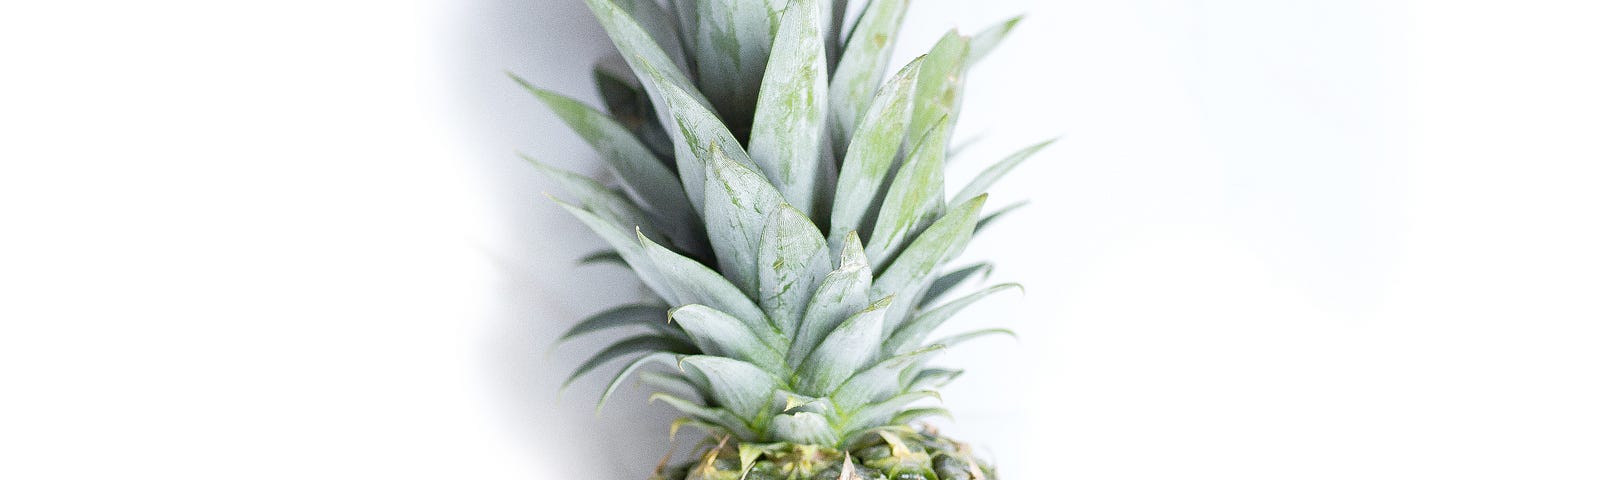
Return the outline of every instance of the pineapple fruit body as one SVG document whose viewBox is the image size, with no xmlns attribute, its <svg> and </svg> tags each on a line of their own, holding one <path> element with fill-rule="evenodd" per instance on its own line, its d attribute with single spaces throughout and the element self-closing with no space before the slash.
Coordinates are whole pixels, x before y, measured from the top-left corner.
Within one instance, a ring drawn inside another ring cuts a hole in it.
<svg viewBox="0 0 1600 480">
<path fill-rule="evenodd" d="M 574 326 L 562 339 L 634 326 L 650 332 L 620 339 L 577 368 L 572 379 L 615 361 L 630 360 L 600 397 L 600 407 L 625 380 L 636 376 L 657 391 L 651 398 L 685 414 L 673 428 L 698 427 L 712 439 L 696 462 L 657 478 L 893 478 L 993 478 L 962 444 L 907 426 L 919 418 L 950 413 L 928 402 L 962 370 L 930 365 L 940 351 L 970 339 L 1009 331 L 995 328 L 933 339 L 931 335 L 967 305 L 1018 286 L 1004 283 L 948 299 L 955 286 L 989 271 L 988 263 L 950 267 L 978 231 L 1011 206 L 985 212 L 988 187 L 1049 142 L 1000 160 L 954 193 L 946 191 L 945 167 L 967 72 L 1017 24 L 1015 19 L 970 37 L 951 31 L 920 57 L 894 70 L 888 62 L 909 0 L 870 0 L 853 16 L 844 0 L 585 0 L 621 53 L 621 68 L 596 68 L 595 78 L 605 104 L 604 111 L 516 78 L 601 153 L 617 182 L 613 186 L 530 159 L 567 192 L 560 204 L 611 245 L 583 261 L 620 263 L 633 270 L 651 295 L 600 313 Z"/>
<path fill-rule="evenodd" d="M 753 447 L 725 444 L 710 446 L 695 461 L 655 473 L 650 480 L 952 480 L 995 479 L 993 469 L 972 455 L 968 446 L 931 433 L 910 431 L 868 437 L 847 451 L 812 445 L 780 444 L 758 445 Z M 747 453 L 741 458 L 741 447 Z"/>
</svg>

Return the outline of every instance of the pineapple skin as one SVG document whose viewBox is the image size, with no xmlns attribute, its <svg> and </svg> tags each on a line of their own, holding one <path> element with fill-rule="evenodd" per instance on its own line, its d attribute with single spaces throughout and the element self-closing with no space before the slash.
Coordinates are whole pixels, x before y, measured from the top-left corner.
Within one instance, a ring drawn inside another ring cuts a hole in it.
<svg viewBox="0 0 1600 480">
<path fill-rule="evenodd" d="M 697 460 L 670 468 L 661 468 L 649 480 L 993 480 L 997 478 L 992 467 L 974 456 L 967 445 L 928 431 L 892 433 L 893 441 L 882 435 L 853 446 L 847 452 L 810 445 L 779 444 L 763 446 L 771 449 L 753 460 L 747 472 L 741 468 L 740 445 L 733 443 L 711 446 Z M 849 473 L 845 464 L 846 458 L 850 460 Z"/>
</svg>

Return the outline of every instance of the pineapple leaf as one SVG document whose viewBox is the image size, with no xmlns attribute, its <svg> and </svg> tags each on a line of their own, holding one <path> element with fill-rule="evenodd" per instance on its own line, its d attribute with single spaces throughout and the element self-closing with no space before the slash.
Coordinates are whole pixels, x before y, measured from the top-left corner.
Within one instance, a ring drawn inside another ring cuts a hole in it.
<svg viewBox="0 0 1600 480">
<path fill-rule="evenodd" d="M 646 370 L 638 373 L 639 382 L 658 390 L 676 390 L 681 392 L 698 396 L 704 396 L 705 392 L 698 386 L 689 381 L 680 373 L 665 373 Z"/>
<path fill-rule="evenodd" d="M 627 263 L 619 253 L 615 250 L 602 250 L 585 255 L 577 261 L 579 265 L 590 265 L 606 263 L 612 263 L 627 267 Z"/>
<path fill-rule="evenodd" d="M 801 393 L 819 396 L 825 395 L 839 387 L 868 362 L 876 358 L 883 328 L 884 314 L 892 300 L 892 296 L 876 302 L 848 319 L 826 337 L 801 365 L 796 386 Z"/>
<path fill-rule="evenodd" d="M 902 352 L 919 346 L 931 332 L 965 308 L 992 294 L 1011 289 L 1021 290 L 1021 285 L 1013 283 L 1007 283 L 990 287 L 957 299 L 933 309 L 922 313 L 899 327 L 884 344 L 885 351 L 892 354 Z"/>
<path fill-rule="evenodd" d="M 775 30 L 786 0 L 698 0 L 696 8 L 698 19 L 695 57 L 702 87 L 718 89 L 713 104 L 722 117 L 734 122 L 747 122 L 753 111 L 771 48 Z"/>
<path fill-rule="evenodd" d="M 653 224 L 643 210 L 632 201 L 588 177 L 548 165 L 524 154 L 522 158 L 529 162 L 554 181 L 570 194 L 576 197 L 581 205 L 587 210 L 617 224 L 634 226 L 653 235 L 658 233 Z"/>
<path fill-rule="evenodd" d="M 887 72 L 896 39 L 910 0 L 873 0 L 865 9 L 841 55 L 829 89 L 832 131 L 837 147 L 842 147 L 844 139 L 853 139 L 857 124 L 867 112 L 874 95 Z M 842 157 L 845 151 L 836 150 L 836 154 Z"/>
<path fill-rule="evenodd" d="M 830 272 L 830 257 L 826 241 L 818 230 L 805 215 L 786 203 L 780 206 L 768 216 L 758 249 L 759 304 L 784 335 L 792 336 L 799 328 L 807 302 L 812 298 L 819 284 Z"/>
<path fill-rule="evenodd" d="M 697 0 L 667 0 L 670 5 L 679 28 L 679 36 L 683 44 L 684 51 L 690 54 L 687 59 L 692 65 L 695 61 L 693 53 L 697 52 L 698 27 Z"/>
<path fill-rule="evenodd" d="M 985 194 L 958 206 L 938 220 L 915 239 L 874 282 L 871 295 L 875 298 L 892 294 L 919 292 L 932 280 L 928 278 L 938 265 L 958 255 L 970 240 L 976 220 L 987 195 Z M 897 328 L 910 307 L 891 311 L 886 322 L 887 332 Z"/>
<path fill-rule="evenodd" d="M 596 415 L 600 413 L 610 398 L 621 385 L 626 378 L 643 367 L 653 363 L 675 367 L 684 355 L 665 352 L 656 352 L 638 358 L 622 369 L 613 379 L 602 394 L 596 406 Z"/>
<path fill-rule="evenodd" d="M 788 355 L 788 366 L 796 369 L 826 335 L 834 330 L 851 315 L 868 307 L 868 292 L 872 282 L 872 273 L 865 257 L 858 237 L 852 233 L 847 236 L 840 267 L 826 276 L 810 299 Z"/>
<path fill-rule="evenodd" d="M 656 156 L 625 127 L 610 117 L 582 103 L 551 91 L 540 89 L 513 74 L 514 79 L 534 94 L 597 151 L 622 181 L 625 191 L 648 213 L 656 220 L 654 224 L 665 229 L 674 243 L 690 251 L 705 251 L 703 235 L 698 227 L 700 223 L 679 180 Z"/>
<path fill-rule="evenodd" d="M 867 429 L 889 424 L 890 420 L 908 404 L 926 398 L 939 398 L 939 393 L 931 391 L 916 391 L 898 395 L 881 402 L 868 405 L 849 415 L 844 425 L 844 431 L 853 433 Z M 846 434 L 842 438 L 853 438 L 853 434 Z"/>
<path fill-rule="evenodd" d="M 983 337 L 997 335 L 1005 335 L 1017 340 L 1018 336 L 1014 331 L 1002 328 L 993 328 L 958 334 L 943 338 L 932 343 L 938 345 L 942 345 L 948 347 L 952 347 L 961 343 Z"/>
<path fill-rule="evenodd" d="M 1051 145 L 1056 140 L 1052 139 L 1026 148 L 1011 155 L 980 173 L 974 180 L 961 190 L 949 201 L 953 204 L 962 203 L 982 193 L 1022 162 L 1041 150 Z"/>
<path fill-rule="evenodd" d="M 790 204 L 809 216 L 816 208 L 824 176 L 833 174 L 821 168 L 832 163 L 820 161 L 826 111 L 828 81 L 822 10 L 820 6 L 830 0 L 789 0 L 773 44 L 773 53 L 766 67 L 768 74 L 762 80 L 750 134 L 749 156 Z"/>
<path fill-rule="evenodd" d="M 683 358 L 680 362 L 680 366 L 697 371 L 707 382 L 712 397 L 717 405 L 723 406 L 740 418 L 751 419 L 760 416 L 760 412 L 768 406 L 779 386 L 778 380 L 765 370 L 751 363 L 724 357 L 708 355 L 694 355 Z"/>
<path fill-rule="evenodd" d="M 890 424 L 902 425 L 907 424 L 914 420 L 934 416 L 949 418 L 954 418 L 950 411 L 944 408 L 936 407 L 924 407 L 904 410 L 897 414 L 890 420 Z"/>
<path fill-rule="evenodd" d="M 838 443 L 838 437 L 826 418 L 822 415 L 810 412 L 800 412 L 792 414 L 782 414 L 774 417 L 769 428 L 769 433 L 778 441 L 801 444 L 824 445 L 833 445 Z"/>
<path fill-rule="evenodd" d="M 984 216 L 975 226 L 974 233 L 981 231 L 996 220 L 1013 211 L 1027 205 L 1028 202 L 1024 200 L 1010 204 Z"/>
<path fill-rule="evenodd" d="M 995 49 L 1025 17 L 1020 14 L 984 30 L 973 37 L 970 42 L 970 52 L 966 61 L 969 66 L 978 63 Z"/>
<path fill-rule="evenodd" d="M 740 320 L 759 338 L 768 345 L 784 345 L 785 340 L 772 326 L 762 311 L 747 297 L 718 273 L 695 261 L 664 248 L 642 235 L 638 235 L 638 240 L 643 246 L 645 253 L 663 277 L 665 285 L 674 293 L 675 305 L 702 304 L 728 314 Z"/>
<path fill-rule="evenodd" d="M 965 370 L 930 368 L 918 371 L 915 375 L 907 384 L 909 390 L 935 389 L 944 387 L 956 378 L 963 374 Z"/>
<path fill-rule="evenodd" d="M 751 438 L 755 436 L 748 424 L 733 412 L 720 408 L 706 407 L 682 398 L 666 393 L 655 393 L 650 396 L 650 402 L 663 401 L 683 413 L 706 423 L 719 427 L 740 438 Z"/>
<path fill-rule="evenodd" d="M 655 0 L 613 0 L 618 7 L 627 12 L 634 21 L 639 24 L 640 28 L 650 35 L 654 42 L 679 69 L 687 68 L 686 58 L 673 17 Z"/>
<path fill-rule="evenodd" d="M 916 98 L 909 132 L 912 138 L 921 138 L 928 129 L 943 123 L 952 124 L 957 117 L 964 80 L 964 63 L 968 53 L 968 39 L 952 29 L 937 42 L 927 55 L 918 78 Z"/>
<path fill-rule="evenodd" d="M 595 214 L 578 206 L 556 199 L 552 199 L 560 206 L 576 217 L 615 249 L 617 253 L 636 274 L 644 284 L 662 298 L 674 303 L 678 303 L 678 298 L 674 291 L 668 288 L 664 275 L 659 271 L 636 239 L 637 234 L 631 235 L 626 232 L 625 228 L 614 221 Z"/>
<path fill-rule="evenodd" d="M 622 340 L 602 350 L 590 358 L 573 371 L 563 383 L 563 388 L 567 387 L 585 374 L 613 360 L 637 353 L 646 352 L 692 352 L 694 347 L 672 338 L 655 335 L 641 335 Z"/>
<path fill-rule="evenodd" d="M 690 201 L 697 211 L 705 211 L 706 174 L 715 151 L 720 151 L 728 158 L 751 169 L 756 168 L 743 148 L 716 115 L 693 100 L 688 91 L 669 82 L 654 69 L 647 69 L 648 73 L 658 82 L 671 122 L 667 123 L 669 132 L 673 139 L 679 176 Z"/>
<path fill-rule="evenodd" d="M 782 195 L 758 173 L 728 158 L 719 147 L 713 144 L 707 168 L 704 194 L 706 222 L 712 247 L 715 252 L 721 272 L 749 298 L 759 298 L 759 257 L 765 221 L 783 205 Z"/>
<path fill-rule="evenodd" d="M 586 0 L 587 4 L 637 77 L 649 80 L 643 83 L 654 105 L 663 105 L 657 87 L 664 83 L 693 91 L 689 93 L 700 105 L 709 106 L 710 102 L 696 90 L 692 88 L 693 83 L 682 71 L 676 68 L 676 62 L 630 14 L 610 0 Z M 663 125 L 671 125 L 668 113 L 659 107 L 656 112 L 658 120 Z M 646 75 L 650 68 L 659 73 L 654 77 Z"/>
<path fill-rule="evenodd" d="M 558 339 L 558 344 L 586 334 L 604 330 L 636 325 L 649 327 L 667 336 L 674 331 L 666 324 L 667 308 L 659 304 L 639 303 L 618 306 L 592 315 L 568 330 Z"/>
<path fill-rule="evenodd" d="M 922 60 L 921 56 L 908 64 L 878 91 L 864 115 L 860 130 L 856 131 L 853 137 L 834 137 L 851 139 L 840 170 L 831 216 L 830 244 L 835 250 L 839 247 L 844 235 L 864 228 L 870 212 L 878 200 L 884 183 L 901 149 L 910 117 L 911 98 Z"/>
<path fill-rule="evenodd" d="M 885 399 L 892 395 L 901 392 L 899 379 L 910 369 L 918 364 L 923 359 L 936 352 L 943 350 L 943 346 L 935 345 L 912 352 L 898 355 L 882 360 L 870 367 L 857 372 L 841 386 L 829 395 L 841 411 L 854 411 L 873 402 Z"/>
<path fill-rule="evenodd" d="M 993 269 L 993 263 L 983 262 L 964 267 L 944 274 L 937 278 L 930 286 L 919 302 L 918 307 L 920 309 L 936 301 L 956 286 L 975 275 L 986 278 Z"/>
<path fill-rule="evenodd" d="M 904 164 L 896 174 L 885 197 L 866 249 L 868 257 L 887 264 L 912 237 L 916 236 L 944 211 L 944 160 L 948 129 L 941 124 L 928 132 L 907 156 Z"/>
<path fill-rule="evenodd" d="M 766 344 L 738 319 L 706 306 L 696 304 L 675 308 L 669 314 L 671 320 L 678 323 L 703 353 L 729 357 L 752 363 L 770 371 L 780 371 L 783 367 L 784 359 L 775 346 Z"/>
</svg>

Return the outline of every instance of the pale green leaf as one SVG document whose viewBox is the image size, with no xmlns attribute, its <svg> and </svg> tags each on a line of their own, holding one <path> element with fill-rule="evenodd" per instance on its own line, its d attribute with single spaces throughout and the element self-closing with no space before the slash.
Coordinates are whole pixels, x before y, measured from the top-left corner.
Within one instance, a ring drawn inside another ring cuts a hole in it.
<svg viewBox="0 0 1600 480">
<path fill-rule="evenodd" d="M 680 362 L 683 366 L 696 371 L 706 379 L 712 397 L 716 404 L 726 408 L 740 418 L 749 419 L 755 418 L 768 407 L 779 385 L 778 380 L 769 372 L 749 363 L 729 358 L 706 355 L 687 356 Z"/>
<path fill-rule="evenodd" d="M 1029 147 L 1013 154 L 982 171 L 975 179 L 951 198 L 950 204 L 960 204 L 984 192 L 996 182 L 1022 162 L 1041 150 L 1052 144 L 1056 140 L 1050 140 Z"/>
<path fill-rule="evenodd" d="M 964 342 L 988 336 L 1001 335 L 1012 337 L 1014 339 L 1018 338 L 1017 334 L 1009 329 L 999 328 L 994 328 L 990 329 L 986 329 L 954 335 L 936 340 L 930 344 L 941 345 L 948 347 L 952 347 Z"/>
<path fill-rule="evenodd" d="M 782 370 L 784 359 L 775 346 L 767 344 L 737 318 L 703 305 L 694 304 L 675 308 L 670 313 L 671 320 L 678 323 L 703 353 L 739 359 L 759 366 L 770 371 Z"/>
<path fill-rule="evenodd" d="M 913 138 L 921 138 L 930 129 L 945 121 L 947 128 L 953 124 L 958 115 L 965 74 L 965 62 L 968 52 L 968 39 L 951 30 L 939 40 L 926 56 L 919 75 L 909 135 Z"/>
<path fill-rule="evenodd" d="M 627 263 L 621 255 L 615 250 L 603 250 L 584 255 L 578 262 L 579 265 L 590 265 L 606 263 L 613 263 L 624 267 L 628 267 Z"/>
<path fill-rule="evenodd" d="M 713 145 L 707 169 L 705 184 L 705 218 L 712 248 L 715 252 L 721 272 L 746 295 L 752 298 L 759 298 L 760 265 L 758 258 L 766 220 L 784 204 L 781 194 L 757 172 L 728 158 L 721 149 Z"/>
<path fill-rule="evenodd" d="M 583 208 L 615 224 L 636 228 L 652 235 L 659 235 L 658 231 L 645 212 L 632 201 L 588 177 L 551 166 L 526 155 L 520 155 L 554 181 L 564 190 L 576 198 Z"/>
<path fill-rule="evenodd" d="M 581 207 L 556 199 L 552 199 L 560 206 L 576 217 L 609 244 L 648 288 L 671 303 L 681 304 L 673 290 L 669 288 L 663 276 L 638 242 L 636 229 L 597 215 Z"/>
<path fill-rule="evenodd" d="M 891 296 L 874 303 L 864 310 L 850 317 L 831 332 L 823 340 L 801 365 L 796 386 L 801 393 L 820 396 L 827 394 L 840 386 L 868 362 L 876 358 L 883 328 L 884 313 L 892 300 Z"/>
<path fill-rule="evenodd" d="M 919 295 L 932 280 L 931 275 L 939 265 L 960 254 L 970 240 L 975 223 L 987 195 L 985 194 L 954 208 L 915 238 L 910 244 L 874 282 L 870 296 L 874 298 L 890 295 Z M 897 328 L 911 308 L 892 309 L 888 314 L 886 324 L 890 329 Z"/>
<path fill-rule="evenodd" d="M 944 160 L 948 128 L 935 127 L 919 141 L 907 156 L 904 164 L 895 175 L 885 196 L 866 248 L 866 256 L 885 263 L 894 258 L 910 239 L 916 236 L 944 212 Z"/>
<path fill-rule="evenodd" d="M 676 67 L 677 63 L 631 15 L 611 0 L 585 0 L 587 4 L 637 77 L 644 80 L 646 90 L 655 105 L 661 105 L 663 101 L 657 87 L 663 84 L 671 84 L 688 91 L 688 95 L 702 106 L 709 106 L 710 102 L 694 88 L 689 78 Z M 665 109 L 657 109 L 658 121 L 663 125 L 672 125 Z M 652 69 L 658 72 L 654 77 L 647 73 Z"/>
<path fill-rule="evenodd" d="M 978 63 L 996 48 L 1025 17 L 1019 15 L 983 30 L 972 38 L 970 42 L 970 53 L 966 62 L 970 65 Z"/>
<path fill-rule="evenodd" d="M 695 304 L 705 305 L 735 317 L 747 326 L 756 336 L 769 345 L 787 347 L 781 333 L 777 332 L 758 306 L 721 275 L 700 263 L 662 247 L 643 235 L 639 235 L 638 240 L 648 258 L 660 273 L 664 284 L 674 295 L 668 299 L 676 306 Z"/>
<path fill-rule="evenodd" d="M 557 341 L 564 342 L 583 335 L 599 331 L 630 326 L 644 326 L 658 331 L 663 334 L 670 334 L 672 330 L 667 323 L 667 307 L 657 304 L 627 304 L 608 309 L 590 316 L 568 330 Z"/>
<path fill-rule="evenodd" d="M 877 92 L 865 114 L 860 130 L 850 137 L 848 150 L 844 157 L 837 183 L 831 217 L 829 238 L 831 247 L 837 250 L 845 235 L 866 228 L 866 224 L 905 140 L 906 129 L 910 118 L 911 98 L 922 59 L 920 57 L 908 64 Z"/>
<path fill-rule="evenodd" d="M 921 313 L 897 328 L 884 345 L 885 351 L 892 354 L 906 351 L 920 347 L 922 343 L 931 332 L 964 308 L 992 294 L 1011 289 L 1021 290 L 1021 285 L 1013 283 L 1007 283 L 990 287 L 957 299 L 933 309 Z"/>
<path fill-rule="evenodd" d="M 847 432 L 853 432 L 885 425 L 899 412 L 910 403 L 927 398 L 939 398 L 938 393 L 933 391 L 916 391 L 895 396 L 882 402 L 868 405 L 850 414 L 843 430 Z M 846 434 L 843 438 L 852 438 L 852 434 Z"/>
<path fill-rule="evenodd" d="M 841 411 L 853 411 L 868 404 L 884 400 L 901 392 L 901 378 L 912 368 L 918 365 L 922 360 L 945 348 L 935 345 L 912 352 L 898 355 L 879 361 L 871 367 L 856 372 L 850 379 L 829 395 Z"/>
<path fill-rule="evenodd" d="M 698 21 L 695 57 L 702 87 L 718 91 L 711 99 L 716 109 L 735 131 L 745 130 L 752 116 L 773 40 L 786 0 L 698 0 L 697 5 Z"/>
<path fill-rule="evenodd" d="M 974 233 L 981 231 L 987 226 L 991 224 L 996 220 L 1011 212 L 1024 206 L 1029 202 L 1026 201 L 1020 201 L 1008 205 L 984 216 L 975 226 Z"/>
<path fill-rule="evenodd" d="M 608 385 L 596 406 L 596 414 L 600 412 L 614 393 L 620 387 L 624 380 L 640 369 L 652 363 L 670 366 L 677 369 L 678 363 L 685 355 L 663 352 L 658 352 L 645 355 L 633 361 L 618 373 Z M 698 390 L 705 387 L 697 387 Z"/>
<path fill-rule="evenodd" d="M 966 280 L 975 275 L 986 278 L 993 268 L 993 264 L 988 262 L 982 262 L 957 269 L 946 273 L 940 276 L 932 283 L 923 297 L 919 300 L 918 307 L 924 307 L 936 301 L 946 293 Z"/>
<path fill-rule="evenodd" d="M 783 195 L 787 202 L 808 216 L 817 209 L 824 178 L 832 175 L 832 163 L 821 161 L 827 97 L 827 69 L 823 36 L 825 32 L 821 6 L 830 0 L 790 0 L 783 16 L 761 86 L 750 135 L 749 155 L 766 177 Z"/>
<path fill-rule="evenodd" d="M 918 390 L 942 388 L 965 372 L 961 370 L 932 368 L 920 370 L 906 382 L 908 390 Z"/>
<path fill-rule="evenodd" d="M 655 0 L 614 0 L 619 7 L 638 23 L 642 30 L 646 31 L 678 69 L 683 69 L 687 68 L 686 56 L 682 48 L 682 42 L 678 34 L 678 27 L 672 15 Z"/>
<path fill-rule="evenodd" d="M 954 418 L 948 409 L 937 407 L 924 407 L 922 408 L 914 408 L 905 410 L 897 414 L 890 420 L 890 424 L 904 425 L 918 419 L 935 416 L 949 418 Z"/>
<path fill-rule="evenodd" d="M 839 440 L 836 433 L 825 417 L 816 413 L 806 412 L 800 412 L 792 414 L 781 414 L 773 417 L 768 433 L 777 441 L 801 444 L 824 445 L 835 445 Z"/>
<path fill-rule="evenodd" d="M 625 127 L 606 115 L 572 99 L 550 91 L 537 88 L 518 77 L 512 77 L 531 91 L 598 152 L 613 172 L 617 174 L 626 192 L 655 220 L 653 224 L 663 230 L 674 244 L 693 252 L 704 252 L 706 248 L 703 231 L 681 183 L 675 174 Z"/>
<path fill-rule="evenodd" d="M 708 166 L 716 150 L 736 163 L 752 169 L 757 169 L 743 148 L 716 115 L 694 101 L 685 90 L 669 83 L 654 70 L 646 70 L 661 84 L 660 90 L 671 120 L 667 127 L 674 140 L 678 173 L 691 204 L 695 206 L 696 211 L 704 212 L 706 181 L 709 174 Z"/>
<path fill-rule="evenodd" d="M 887 72 L 894 45 L 910 0 L 872 0 L 862 14 L 841 55 L 829 89 L 831 126 L 835 145 L 843 145 L 845 140 L 854 138 L 857 126 L 869 110 L 868 106 Z M 845 151 L 835 151 L 842 156 Z"/>
<path fill-rule="evenodd" d="M 585 374 L 611 361 L 637 353 L 652 352 L 662 352 L 685 353 L 694 351 L 694 347 L 674 339 L 657 335 L 642 335 L 620 340 L 597 353 L 575 369 L 563 383 L 563 389 Z"/>
<path fill-rule="evenodd" d="M 800 327 L 796 333 L 788 355 L 788 365 L 792 368 L 798 368 L 800 364 L 824 338 L 851 315 L 868 307 L 868 292 L 872 282 L 871 268 L 864 255 L 858 237 L 852 233 L 847 236 L 840 267 L 825 277 L 808 303 Z"/>
<path fill-rule="evenodd" d="M 758 251 L 759 304 L 782 332 L 791 336 L 798 330 L 807 305 L 820 283 L 830 272 L 830 256 L 827 244 L 820 232 L 803 213 L 788 205 L 781 205 L 767 218 Z"/>
<path fill-rule="evenodd" d="M 666 393 L 657 393 L 650 396 L 650 402 L 663 401 L 681 412 L 708 424 L 714 425 L 732 434 L 738 438 L 754 438 L 755 434 L 745 420 L 729 410 L 718 408 L 706 407 L 697 403 Z"/>
</svg>

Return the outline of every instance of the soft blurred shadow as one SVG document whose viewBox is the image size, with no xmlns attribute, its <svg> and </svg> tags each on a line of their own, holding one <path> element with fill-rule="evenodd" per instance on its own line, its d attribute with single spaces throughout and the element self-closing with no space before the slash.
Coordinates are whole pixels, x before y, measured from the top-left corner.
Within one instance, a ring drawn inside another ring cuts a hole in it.
<svg viewBox="0 0 1600 480">
<path fill-rule="evenodd" d="M 479 0 L 458 7 L 449 30 L 454 45 L 447 53 L 452 70 L 447 81 L 467 133 L 463 143 L 475 149 L 464 161 L 486 212 L 477 241 L 494 265 L 497 289 L 481 333 L 482 375 L 498 406 L 494 413 L 535 463 L 558 466 L 545 478 L 643 478 L 668 449 L 667 425 L 675 416 L 663 406 L 647 406 L 642 389 L 627 387 L 613 399 L 602 417 L 594 416 L 594 404 L 614 368 L 576 382 L 562 394 L 557 394 L 569 371 L 616 334 L 551 348 L 558 335 L 586 315 L 633 299 L 640 289 L 629 273 L 610 266 L 577 267 L 574 260 L 602 247 L 598 239 L 542 195 L 559 191 L 514 154 L 519 151 L 564 168 L 592 174 L 600 170 L 597 156 L 538 102 L 504 75 L 509 70 L 539 85 L 597 104 L 589 73 L 595 60 L 615 50 L 581 1 Z"/>
</svg>

